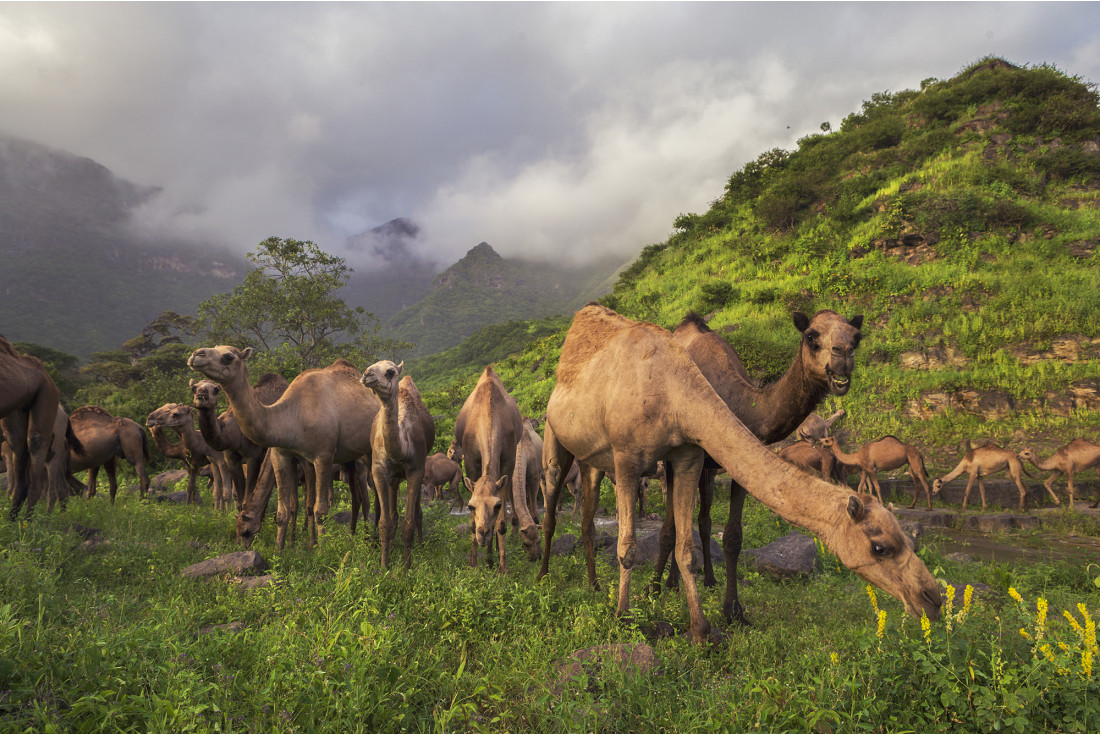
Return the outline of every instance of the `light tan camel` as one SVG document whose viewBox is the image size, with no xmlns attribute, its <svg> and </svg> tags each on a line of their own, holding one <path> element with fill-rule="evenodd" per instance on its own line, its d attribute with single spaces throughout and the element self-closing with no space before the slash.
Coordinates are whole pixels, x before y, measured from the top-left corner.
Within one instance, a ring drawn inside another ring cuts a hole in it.
<svg viewBox="0 0 1100 735">
<path fill-rule="evenodd" d="M 148 442 L 144 429 L 137 423 L 125 417 L 116 417 L 100 407 L 91 405 L 78 408 L 71 414 L 70 419 L 74 432 L 86 450 L 82 455 L 72 451 L 70 458 L 70 468 L 73 473 L 87 470 L 85 497 L 91 498 L 96 495 L 98 474 L 101 467 L 105 470 L 108 478 L 110 503 L 114 504 L 117 491 L 116 461 L 121 458 L 131 464 L 139 481 L 140 497 L 144 499 L 150 484 L 146 464 L 151 458 Z"/>
<path fill-rule="evenodd" d="M 1022 449 L 1018 456 L 1031 462 L 1039 469 L 1053 473 L 1044 481 L 1044 486 L 1054 499 L 1056 505 L 1061 504 L 1052 488 L 1054 480 L 1065 473 L 1067 480 L 1070 510 L 1074 508 L 1075 490 L 1074 480 L 1076 474 L 1095 467 L 1100 475 L 1100 445 L 1081 438 L 1076 438 L 1056 451 L 1048 460 L 1040 460 L 1033 450 L 1029 448 Z M 1097 501 L 1089 507 L 1095 508 L 1100 506 L 1100 489 L 1097 489 Z"/>
<path fill-rule="evenodd" d="M 946 475 L 933 481 L 932 491 L 934 495 L 940 493 L 944 485 L 964 473 L 969 477 L 962 504 L 962 509 L 966 509 L 970 493 L 976 479 L 982 501 L 982 510 L 986 510 L 986 500 L 983 477 L 1007 469 L 1015 482 L 1019 491 L 1019 510 L 1026 511 L 1026 490 L 1022 482 L 1021 474 L 1027 474 L 1018 456 L 1012 451 L 992 443 L 976 448 L 970 448 L 954 469 Z M 1054 495 L 1055 504 L 1061 503 Z"/>
<path fill-rule="evenodd" d="M 427 456 L 425 468 L 424 491 L 429 493 L 435 501 L 443 498 L 443 486 L 448 485 L 454 497 L 455 503 L 461 504 L 461 496 L 457 487 L 462 483 L 462 467 L 443 452 L 437 452 Z"/>
<path fill-rule="evenodd" d="M 703 319 L 690 312 L 674 330 L 673 339 L 682 346 L 724 403 L 757 439 L 768 444 L 784 439 L 800 425 L 827 394 L 842 396 L 850 389 L 855 352 L 861 340 L 862 314 L 848 319 L 831 310 L 821 310 L 811 318 L 799 311 L 792 314 L 792 324 L 801 336 L 792 364 L 778 381 L 763 387 L 750 378 L 735 350 L 726 340 L 708 328 Z M 736 569 L 742 543 L 741 521 L 746 490 L 734 482 L 731 487 L 730 515 L 722 538 L 726 569 L 726 586 L 723 609 L 726 619 L 747 623 L 738 598 Z M 714 479 L 720 468 L 717 462 L 707 457 L 700 480 L 699 532 L 702 538 L 710 539 Z M 660 538 L 660 550 L 651 589 L 658 590 L 663 567 L 677 537 L 671 516 L 666 515 Z M 705 586 L 716 585 L 708 540 L 702 547 Z M 666 585 L 675 586 L 680 570 L 673 564 Z M 670 507 L 668 494 L 671 483 L 665 478 L 666 507 Z"/>
<path fill-rule="evenodd" d="M 1069 500 L 1069 508 L 1074 508 L 1075 492 L 1074 479 L 1076 474 L 1089 469 L 1096 469 L 1100 475 L 1100 445 L 1081 438 L 1076 438 L 1056 451 L 1054 455 L 1045 461 L 1039 459 L 1032 449 L 1026 448 L 1021 451 L 1019 457 L 1032 462 L 1037 468 L 1053 472 L 1044 482 L 1044 486 L 1055 500 L 1055 505 L 1060 504 L 1052 488 L 1053 481 L 1063 474 L 1067 477 Z M 1097 490 L 1097 500 L 1090 507 L 1095 508 L 1100 506 L 1100 490 Z"/>
<path fill-rule="evenodd" d="M 210 447 L 195 427 L 193 407 L 170 402 L 151 412 L 147 419 L 147 427 L 174 430 L 179 438 L 183 448 L 183 461 L 188 472 L 187 503 L 196 504 L 200 502 L 197 487 L 197 479 L 203 464 L 210 463 L 212 472 L 211 489 L 215 509 L 226 509 L 231 491 L 231 481 L 223 453 Z M 167 456 L 172 456 L 162 444 L 166 439 L 159 432 L 152 434 L 159 449 Z"/>
<path fill-rule="evenodd" d="M 427 456 L 435 440 L 434 422 L 410 376 L 401 377 L 404 361 L 397 365 L 386 359 L 367 367 L 359 381 L 377 397 L 381 405 L 372 429 L 372 461 L 371 472 L 381 505 L 379 516 L 379 531 L 382 544 L 382 566 L 388 566 L 389 551 L 395 531 L 398 489 L 402 480 L 406 480 L 406 508 L 402 530 L 405 569 L 410 568 L 414 532 L 423 543 L 421 493 Z"/>
<path fill-rule="evenodd" d="M 345 465 L 349 478 L 358 478 L 353 464 L 359 457 L 369 461 L 371 450 L 371 428 L 380 408 L 379 400 L 359 384 L 360 373 L 351 363 L 341 359 L 326 368 L 307 370 L 294 379 L 281 398 L 270 406 L 262 405 L 250 387 L 245 363 L 253 351 L 223 345 L 194 351 L 187 362 L 190 367 L 222 386 L 243 434 L 257 444 L 275 449 L 271 458 L 279 494 L 276 546 L 280 549 L 284 547 L 288 525 L 293 527 L 297 514 L 297 487 L 293 459 L 297 457 L 307 464 L 306 507 L 310 546 L 316 544 L 329 508 L 333 464 Z M 366 493 L 356 480 L 351 489 L 353 519 L 357 516 Z"/>
<path fill-rule="evenodd" d="M 811 442 L 817 442 L 829 435 L 829 432 L 832 426 L 837 420 L 845 415 L 844 409 L 840 409 L 826 419 L 815 413 L 811 413 L 799 426 L 796 432 L 798 439 Z"/>
<path fill-rule="evenodd" d="M 517 445 L 517 459 L 512 481 L 513 495 L 518 487 L 523 490 L 527 511 L 535 524 L 539 524 L 538 509 L 538 495 L 542 482 L 542 469 L 541 460 L 543 449 L 543 441 L 538 432 L 536 420 L 529 417 L 522 417 L 523 430 L 521 446 Z M 518 510 L 514 502 L 512 508 L 512 516 L 513 532 L 520 521 Z M 519 452 L 523 449 L 523 472 L 521 477 Z M 541 546 L 538 552 L 541 556 Z"/>
<path fill-rule="evenodd" d="M 29 494 L 40 496 L 47 481 L 46 463 L 52 440 L 54 424 L 60 402 L 60 392 L 43 365 L 37 358 L 17 352 L 4 337 L 0 334 L 0 424 L 9 447 L 11 461 L 7 473 L 12 496 L 9 518 L 14 521 Z"/>
<path fill-rule="evenodd" d="M 832 452 L 817 446 L 810 441 L 803 439 L 782 449 L 778 456 L 804 469 L 819 472 L 825 479 L 838 480 L 835 474 L 838 463 Z"/>
<path fill-rule="evenodd" d="M 471 513 L 471 541 L 470 566 L 476 566 L 478 546 L 487 547 L 487 563 L 492 564 L 491 552 L 495 534 L 497 538 L 500 574 L 507 573 L 505 538 L 508 525 L 503 512 L 506 501 L 511 501 L 520 515 L 520 537 L 530 559 L 535 560 L 539 554 L 539 532 L 526 507 L 525 494 L 512 497 L 511 482 L 515 466 L 517 446 L 523 433 L 522 419 L 514 399 L 505 388 L 491 365 L 486 367 L 456 418 L 454 444 L 460 448 L 465 472 L 464 484 L 471 493 L 467 506 Z"/>
<path fill-rule="evenodd" d="M 856 454 L 845 453 L 834 437 L 826 437 L 821 440 L 821 445 L 832 452 L 837 461 L 860 468 L 861 476 L 859 488 L 862 492 L 872 489 L 882 503 L 883 499 L 877 473 L 896 469 L 908 465 L 910 475 L 914 485 L 913 499 L 908 508 L 914 508 L 922 488 L 927 499 L 927 508 L 931 509 L 931 494 L 923 458 L 917 448 L 891 435 L 862 445 Z"/>
<path fill-rule="evenodd" d="M 592 500 L 589 475 L 615 471 L 619 528 L 618 557 L 620 568 L 618 616 L 628 612 L 631 571 L 637 557 L 633 495 L 640 475 L 664 458 L 672 473 L 671 511 L 676 525 L 676 559 L 683 576 L 694 642 L 706 642 L 713 632 L 702 610 L 694 577 L 689 570 L 692 550 L 692 516 L 705 454 L 709 454 L 740 484 L 774 512 L 816 534 L 848 568 L 900 599 L 911 614 L 938 619 L 941 601 L 938 584 L 918 558 L 894 515 L 871 496 L 858 494 L 812 477 L 769 452 L 726 405 L 686 351 L 666 331 L 653 324 L 635 322 L 593 302 L 576 314 L 561 350 L 556 384 L 547 405 L 543 461 L 550 498 L 544 523 L 545 548 L 552 546 L 556 505 L 564 475 L 574 457 L 591 469 L 584 476 L 587 517 Z M 539 578 L 548 572 L 548 554 L 544 553 Z"/>
</svg>

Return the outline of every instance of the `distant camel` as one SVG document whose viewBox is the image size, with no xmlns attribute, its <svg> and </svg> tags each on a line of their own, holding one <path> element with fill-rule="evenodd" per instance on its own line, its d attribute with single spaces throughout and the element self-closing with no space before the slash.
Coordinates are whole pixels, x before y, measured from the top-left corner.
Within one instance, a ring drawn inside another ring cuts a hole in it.
<svg viewBox="0 0 1100 735">
<path fill-rule="evenodd" d="M 1031 462 L 1039 469 L 1053 472 L 1044 482 L 1044 486 L 1054 499 L 1056 505 L 1061 504 L 1052 488 L 1053 481 L 1063 474 L 1067 477 L 1070 510 L 1074 508 L 1075 489 L 1074 480 L 1076 474 L 1095 467 L 1100 475 L 1100 445 L 1081 438 L 1076 438 L 1056 451 L 1054 455 L 1047 460 L 1040 460 L 1031 448 L 1023 448 L 1018 456 Z M 1098 488 L 1096 501 L 1089 507 L 1094 508 L 1100 506 L 1100 488 Z"/>
<path fill-rule="evenodd" d="M 1015 482 L 1019 491 L 1019 510 L 1024 511 L 1027 491 L 1021 480 L 1021 473 L 1028 474 L 1017 455 L 1012 451 L 991 443 L 977 448 L 969 448 L 971 444 L 967 440 L 968 451 L 953 470 L 941 478 L 934 480 L 932 490 L 934 494 L 939 494 L 944 485 L 964 473 L 968 473 L 969 479 L 965 490 L 962 507 L 965 511 L 973 484 L 977 480 L 982 502 L 982 511 L 987 508 L 983 477 L 1007 469 Z M 1055 504 L 1060 504 L 1060 500 L 1054 495 Z"/>
<path fill-rule="evenodd" d="M 144 498 L 149 489 L 150 481 L 146 467 L 151 458 L 146 433 L 139 424 L 125 417 L 116 417 L 100 407 L 91 405 L 78 408 L 70 416 L 73 430 L 85 449 L 83 456 L 73 451 L 70 458 L 70 471 L 74 473 L 87 470 L 85 497 L 96 496 L 98 474 L 100 467 L 104 468 L 108 477 L 110 503 L 114 503 L 117 491 L 116 460 L 123 458 L 132 465 L 139 482 L 140 497 Z"/>
<path fill-rule="evenodd" d="M 845 415 L 845 410 L 841 409 L 832 414 L 828 419 L 824 419 L 816 413 L 811 413 L 799 426 L 796 432 L 798 439 L 813 442 L 817 442 L 829 435 L 829 431 L 836 420 L 837 420 Z"/>
<path fill-rule="evenodd" d="M 908 508 L 915 507 L 920 491 L 924 490 L 928 509 L 931 509 L 931 495 L 923 458 L 918 450 L 913 445 L 905 443 L 893 436 L 888 435 L 878 440 L 862 445 L 856 454 L 848 454 L 841 449 L 833 437 L 826 437 L 821 440 L 822 446 L 830 450 L 838 461 L 851 465 L 857 465 L 861 470 L 861 477 L 858 490 L 865 491 L 865 486 L 873 489 L 882 503 L 883 499 L 877 475 L 881 471 L 888 471 L 908 465 L 910 475 L 914 485 L 913 499 Z"/>
</svg>

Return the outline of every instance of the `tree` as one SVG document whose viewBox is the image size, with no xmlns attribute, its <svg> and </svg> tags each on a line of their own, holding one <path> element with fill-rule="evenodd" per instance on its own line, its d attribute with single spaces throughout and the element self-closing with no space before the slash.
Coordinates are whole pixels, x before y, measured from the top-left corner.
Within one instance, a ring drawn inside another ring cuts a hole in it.
<svg viewBox="0 0 1100 735">
<path fill-rule="evenodd" d="M 346 283 L 352 271 L 344 259 L 324 252 L 314 242 L 270 237 L 247 255 L 256 266 L 232 292 L 213 297 L 199 305 L 199 319 L 209 337 L 216 342 L 242 347 L 251 346 L 262 352 L 272 368 L 291 375 L 305 369 L 327 365 L 340 356 L 358 365 L 377 360 L 381 354 L 391 355 L 411 346 L 379 337 L 380 322 L 361 307 L 351 308 L 337 293 Z"/>
</svg>

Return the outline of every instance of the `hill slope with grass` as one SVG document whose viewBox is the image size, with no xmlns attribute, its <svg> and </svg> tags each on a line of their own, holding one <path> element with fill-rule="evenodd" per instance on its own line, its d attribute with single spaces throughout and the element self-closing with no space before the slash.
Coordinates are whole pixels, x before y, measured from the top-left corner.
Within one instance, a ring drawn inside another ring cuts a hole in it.
<svg viewBox="0 0 1100 735">
<path fill-rule="evenodd" d="M 932 471 L 955 465 L 960 441 L 990 439 L 1016 447 L 1032 442 L 1040 454 L 1077 436 L 1100 439 L 1100 270 L 1095 248 L 1100 240 L 1100 113 L 1096 88 L 1050 67 L 1019 68 L 999 59 L 985 59 L 949 80 L 926 79 L 920 90 L 875 94 L 835 130 L 808 136 L 793 151 L 771 150 L 736 172 L 707 213 L 681 215 L 669 240 L 646 247 L 601 302 L 626 315 L 673 328 L 690 309 L 702 314 L 737 350 L 751 375 L 763 382 L 777 378 L 793 358 L 799 339 L 790 312 L 833 309 L 847 315 L 866 315 L 852 391 L 842 399 L 828 398 L 819 411 L 847 410 L 839 437 L 849 446 L 892 433 L 915 443 L 925 452 Z M 496 366 L 527 414 L 541 415 L 551 390 L 564 330 L 533 342 Z M 476 379 L 474 372 L 451 385 L 439 402 L 463 398 Z"/>
</svg>

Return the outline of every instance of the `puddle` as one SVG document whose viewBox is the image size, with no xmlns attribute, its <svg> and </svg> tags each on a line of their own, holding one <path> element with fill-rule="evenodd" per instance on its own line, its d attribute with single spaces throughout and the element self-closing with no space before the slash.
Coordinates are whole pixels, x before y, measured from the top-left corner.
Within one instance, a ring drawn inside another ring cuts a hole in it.
<svg viewBox="0 0 1100 735">
<path fill-rule="evenodd" d="M 935 545 L 944 554 L 959 552 L 970 555 L 981 561 L 1014 563 L 1021 562 L 1064 562 L 1095 563 L 1100 557 L 1100 539 L 1079 536 L 1066 538 L 1043 536 L 1040 548 L 998 541 L 978 531 L 943 528 L 927 529 L 927 542 Z"/>
</svg>

